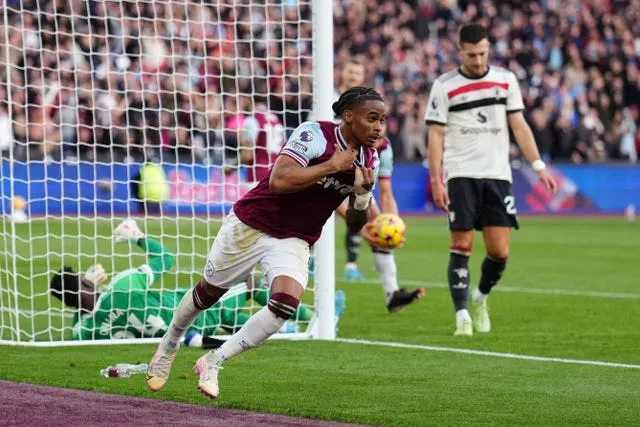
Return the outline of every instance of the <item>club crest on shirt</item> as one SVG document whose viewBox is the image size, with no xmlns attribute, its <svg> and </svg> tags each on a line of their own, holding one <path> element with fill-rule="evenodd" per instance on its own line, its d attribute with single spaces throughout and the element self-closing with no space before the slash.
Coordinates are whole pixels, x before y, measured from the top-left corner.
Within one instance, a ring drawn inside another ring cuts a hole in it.
<svg viewBox="0 0 640 427">
<path fill-rule="evenodd" d="M 205 269 L 205 275 L 209 277 L 210 277 L 214 274 L 215 270 L 214 266 L 211 260 L 207 260 L 206 266 Z"/>
<path fill-rule="evenodd" d="M 305 142 L 311 142 L 313 139 L 313 135 L 311 131 L 304 131 L 300 133 L 300 138 L 299 136 L 300 141 Z"/>
</svg>

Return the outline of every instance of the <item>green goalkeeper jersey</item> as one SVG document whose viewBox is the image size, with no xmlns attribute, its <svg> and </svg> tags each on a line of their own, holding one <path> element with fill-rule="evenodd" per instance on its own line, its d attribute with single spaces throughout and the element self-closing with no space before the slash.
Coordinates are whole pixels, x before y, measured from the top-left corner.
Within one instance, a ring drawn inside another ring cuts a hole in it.
<svg viewBox="0 0 640 427">
<path fill-rule="evenodd" d="M 75 315 L 72 333 L 74 339 L 88 340 L 151 337 L 163 337 L 171 321 L 175 309 L 188 289 L 165 291 L 149 289 L 149 286 L 159 280 L 165 272 L 169 271 L 174 261 L 173 255 L 157 241 L 148 237 L 140 242 L 140 246 L 148 252 L 148 262 L 142 266 L 121 272 L 113 278 L 107 288 L 100 296 L 93 311 L 87 314 Z M 245 304 L 247 291 L 246 284 L 242 283 L 230 289 L 220 301 L 197 318 L 192 327 L 204 335 L 213 335 L 219 327 L 231 331 L 245 322 L 248 315 L 241 310 Z"/>
</svg>

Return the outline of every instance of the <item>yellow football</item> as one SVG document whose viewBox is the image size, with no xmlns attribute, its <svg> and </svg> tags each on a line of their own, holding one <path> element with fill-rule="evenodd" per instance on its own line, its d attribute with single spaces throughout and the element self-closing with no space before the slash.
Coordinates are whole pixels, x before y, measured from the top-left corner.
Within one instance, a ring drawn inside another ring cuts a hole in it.
<svg viewBox="0 0 640 427">
<path fill-rule="evenodd" d="M 392 249 L 397 247 L 404 242 L 406 227 L 404 222 L 399 216 L 392 214 L 381 214 L 376 217 L 372 226 L 369 231 L 376 239 L 379 246 L 383 248 Z"/>
<path fill-rule="evenodd" d="M 24 198 L 20 196 L 15 196 L 12 201 L 12 208 L 14 212 L 19 211 L 23 211 L 26 207 L 26 202 Z"/>
</svg>

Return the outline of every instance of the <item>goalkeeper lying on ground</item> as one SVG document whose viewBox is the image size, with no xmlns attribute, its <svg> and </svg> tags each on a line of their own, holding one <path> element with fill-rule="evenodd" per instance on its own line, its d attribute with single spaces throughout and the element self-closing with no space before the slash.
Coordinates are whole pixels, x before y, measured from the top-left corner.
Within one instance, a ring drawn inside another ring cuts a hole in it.
<svg viewBox="0 0 640 427">
<path fill-rule="evenodd" d="M 126 270 L 114 276 L 108 286 L 101 286 L 107 276 L 101 264 L 93 265 L 84 275 L 74 272 L 71 267 L 66 267 L 55 274 L 50 283 L 51 293 L 65 304 L 78 309 L 74 316 L 72 334 L 74 339 L 110 339 L 152 337 L 163 337 L 177 305 L 188 289 L 165 291 L 148 288 L 171 269 L 175 260 L 174 255 L 157 241 L 144 235 L 132 218 L 122 222 L 113 232 L 114 243 L 133 242 L 148 253 L 148 262 L 138 267 Z M 232 333 L 241 327 L 251 316 L 243 311 L 248 297 L 263 306 L 268 302 L 269 292 L 257 277 L 253 277 L 229 289 L 219 302 L 201 314 L 193 324 L 185 340 L 188 345 L 201 346 L 203 336 L 214 335 L 220 329 Z M 308 323 L 313 317 L 313 311 L 301 305 L 293 318 Z M 336 315 L 340 315 L 344 309 L 344 293 L 336 291 Z M 279 332 L 298 332 L 298 326 L 293 322 L 287 322 Z"/>
</svg>

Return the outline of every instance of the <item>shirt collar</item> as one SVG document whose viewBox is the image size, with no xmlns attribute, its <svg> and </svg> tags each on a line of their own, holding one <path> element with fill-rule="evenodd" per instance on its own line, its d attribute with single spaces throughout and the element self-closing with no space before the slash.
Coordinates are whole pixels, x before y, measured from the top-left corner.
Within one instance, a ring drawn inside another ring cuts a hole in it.
<svg viewBox="0 0 640 427">
<path fill-rule="evenodd" d="M 334 130 L 337 142 L 342 151 L 348 148 L 348 144 L 341 131 L 340 126 L 336 126 L 335 130 Z M 363 167 L 365 164 L 365 158 L 364 151 L 363 147 L 360 147 L 358 156 L 356 158 L 353 163 L 357 167 Z"/>
</svg>

